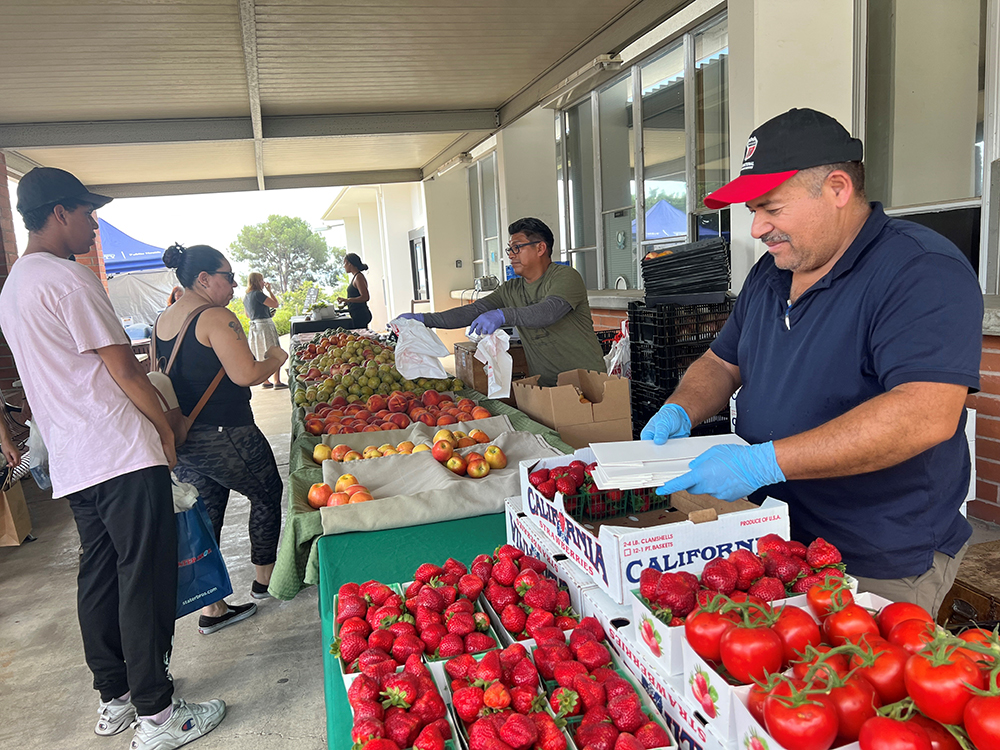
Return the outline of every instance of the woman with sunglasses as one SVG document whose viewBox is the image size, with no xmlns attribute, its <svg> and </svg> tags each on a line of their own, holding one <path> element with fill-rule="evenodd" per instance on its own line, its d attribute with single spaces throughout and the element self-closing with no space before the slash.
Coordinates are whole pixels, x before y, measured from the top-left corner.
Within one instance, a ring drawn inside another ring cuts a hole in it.
<svg viewBox="0 0 1000 750">
<path fill-rule="evenodd" d="M 175 244 L 164 252 L 163 263 L 175 271 L 185 291 L 182 297 L 159 316 L 155 329 L 157 358 L 168 360 L 175 346 L 181 347 L 169 373 L 183 414 L 190 414 L 222 368 L 225 373 L 192 425 L 185 443 L 177 449 L 177 479 L 195 485 L 212 521 L 217 540 L 221 540 L 223 521 L 231 489 L 246 496 L 250 502 L 249 532 L 255 576 L 250 592 L 254 599 L 265 599 L 275 560 L 280 528 L 282 483 L 270 445 L 255 423 L 250 404 L 250 386 L 261 384 L 275 374 L 288 356 L 278 345 L 267 349 L 261 362 L 254 358 L 239 320 L 227 307 L 237 283 L 229 262 L 218 250 L 202 244 L 186 248 Z M 257 604 L 230 605 L 220 601 L 202 608 L 198 631 L 208 634 L 255 614 Z M 191 313 L 196 313 L 181 341 L 176 341 L 182 325 Z"/>
</svg>

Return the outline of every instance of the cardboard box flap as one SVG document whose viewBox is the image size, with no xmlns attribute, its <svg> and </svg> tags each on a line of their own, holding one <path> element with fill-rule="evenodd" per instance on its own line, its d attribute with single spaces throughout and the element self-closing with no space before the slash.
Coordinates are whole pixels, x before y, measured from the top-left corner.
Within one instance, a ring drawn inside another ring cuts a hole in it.
<svg viewBox="0 0 1000 750">
<path fill-rule="evenodd" d="M 589 403 L 582 403 L 572 383 L 561 383 L 562 377 L 568 373 L 563 373 L 559 375 L 560 385 L 547 388 L 537 385 L 540 375 L 513 382 L 512 389 L 516 398 L 517 408 L 541 423 L 557 429 L 561 426 L 594 422 L 593 404 Z"/>
</svg>

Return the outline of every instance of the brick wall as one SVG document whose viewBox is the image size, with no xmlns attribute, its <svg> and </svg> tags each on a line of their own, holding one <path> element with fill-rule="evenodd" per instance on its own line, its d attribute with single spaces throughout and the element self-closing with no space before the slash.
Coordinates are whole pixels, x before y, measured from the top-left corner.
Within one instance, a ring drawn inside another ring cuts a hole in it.
<svg viewBox="0 0 1000 750">
<path fill-rule="evenodd" d="M 15 217 L 12 207 L 8 187 L 5 156 L 0 150 L 0 287 L 5 283 L 10 267 L 18 257 L 14 229 L 14 221 L 21 217 Z M 9 388 L 18 377 L 11 352 L 0 330 L 0 389 Z"/>
<path fill-rule="evenodd" d="M 101 245 L 100 229 L 96 231 L 95 243 L 86 255 L 76 255 L 76 262 L 89 268 L 98 276 L 107 291 L 108 286 L 106 272 Z"/>
<path fill-rule="evenodd" d="M 968 508 L 970 515 L 995 523 L 1000 523 L 1000 336 L 984 336 L 981 366 L 981 391 L 967 399 L 967 406 L 977 410 L 976 436 L 976 468 L 977 472 L 976 499 L 970 502 Z"/>
<path fill-rule="evenodd" d="M 602 309 L 592 309 L 591 312 L 595 330 L 615 329 L 619 328 L 622 321 L 628 319 L 628 313 L 624 310 Z"/>
</svg>

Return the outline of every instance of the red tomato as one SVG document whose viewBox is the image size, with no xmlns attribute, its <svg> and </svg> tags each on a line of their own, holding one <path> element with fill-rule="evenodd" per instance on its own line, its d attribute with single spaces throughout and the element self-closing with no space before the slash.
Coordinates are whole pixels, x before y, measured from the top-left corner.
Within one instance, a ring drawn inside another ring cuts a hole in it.
<svg viewBox="0 0 1000 750">
<path fill-rule="evenodd" d="M 865 678 L 855 675 L 848 678 L 843 686 L 830 689 L 828 695 L 836 710 L 838 719 L 837 741 L 838 745 L 851 743 L 857 741 L 862 726 L 869 719 L 877 715 L 877 710 L 882 706 L 882 702 L 874 688 Z"/>
<path fill-rule="evenodd" d="M 901 646 L 911 654 L 918 653 L 934 636 L 935 628 L 934 624 L 920 619 L 909 619 L 901 622 L 894 626 L 887 639 L 891 642 Z"/>
<path fill-rule="evenodd" d="M 959 634 L 958 638 L 968 643 L 984 646 L 992 649 L 994 653 L 992 659 L 990 656 L 962 648 L 958 651 L 978 665 L 985 675 L 990 672 L 1000 654 L 1000 649 L 992 637 L 992 633 L 980 628 L 970 628 Z"/>
<path fill-rule="evenodd" d="M 877 716 L 866 721 L 861 730 L 859 740 L 861 750 L 932 750 L 931 742 L 925 730 L 914 722 L 905 722 L 885 717 Z"/>
<path fill-rule="evenodd" d="M 799 750 L 827 750 L 832 746 L 837 734 L 837 713 L 829 698 L 820 694 L 810 694 L 802 704 L 793 707 L 773 696 L 769 697 L 764 704 L 765 727 L 770 735 L 782 746 Z"/>
<path fill-rule="evenodd" d="M 919 710 L 927 716 L 944 724 L 959 724 L 963 718 L 963 710 L 973 695 L 967 684 L 982 690 L 984 681 L 980 670 L 963 656 L 952 654 L 951 659 L 936 667 L 929 652 L 921 652 L 914 655 L 908 660 L 904 669 L 904 679 L 907 691 Z"/>
<path fill-rule="evenodd" d="M 806 646 L 810 645 L 817 646 L 823 641 L 818 624 L 804 609 L 793 606 L 783 606 L 777 620 L 772 628 L 782 641 L 784 660 L 786 664 L 799 657 L 805 652 Z"/>
<path fill-rule="evenodd" d="M 1000 696 L 975 696 L 969 700 L 964 709 L 963 715 L 965 728 L 974 746 L 980 750 L 997 750 L 1000 746 Z"/>
<path fill-rule="evenodd" d="M 783 665 L 783 648 L 781 640 L 777 634 L 769 628 L 737 626 L 728 630 L 721 636 L 719 646 L 722 663 L 734 678 L 743 684 L 751 683 L 754 679 L 764 681 L 768 675 L 780 672 Z"/>
<path fill-rule="evenodd" d="M 885 641 L 869 644 L 872 655 L 870 659 L 857 656 L 851 656 L 849 667 L 858 669 L 857 673 L 869 681 L 873 686 L 885 705 L 894 703 L 906 697 L 907 692 L 904 680 L 904 668 L 911 655 L 903 647 Z"/>
<path fill-rule="evenodd" d="M 755 682 L 748 695 L 747 709 L 758 723 L 763 727 L 765 723 L 763 708 L 766 699 L 771 695 L 779 695 L 790 696 L 792 688 L 800 690 L 806 687 L 806 683 L 796 679 L 782 676 L 771 690 Z"/>
<path fill-rule="evenodd" d="M 922 727 L 926 732 L 931 743 L 932 750 L 962 750 L 958 740 L 946 729 L 941 724 L 916 712 L 908 721 L 915 723 Z"/>
<path fill-rule="evenodd" d="M 842 677 L 846 675 L 849 670 L 847 655 L 841 654 L 835 654 L 824 659 L 824 663 L 817 671 L 815 676 L 822 678 L 831 671 Z M 819 660 L 814 656 L 792 662 L 793 677 L 803 680 L 813 665 Z M 832 647 L 824 644 L 815 648 L 821 654 L 826 654 Z"/>
<path fill-rule="evenodd" d="M 729 613 L 725 615 L 700 609 L 696 610 L 688 615 L 685 621 L 685 635 L 692 649 L 702 658 L 711 664 L 716 665 L 721 663 L 719 645 L 722 635 L 736 625 L 734 617 Z"/>
<path fill-rule="evenodd" d="M 893 627 L 900 622 L 910 619 L 920 619 L 933 623 L 934 619 L 925 609 L 913 603 L 907 602 L 896 602 L 885 606 L 877 615 L 877 623 L 882 636 L 887 639 Z"/>
<path fill-rule="evenodd" d="M 867 610 L 857 604 L 850 604 L 842 609 L 830 613 L 823 622 L 823 633 L 827 641 L 837 646 L 842 645 L 847 641 L 856 642 L 863 636 L 879 636 L 878 626 L 875 620 Z"/>
<path fill-rule="evenodd" d="M 832 579 L 828 578 L 824 583 L 812 586 L 807 592 L 807 602 L 809 607 L 818 618 L 824 619 L 836 601 L 846 604 L 854 603 L 853 596 L 845 583 L 840 579 Z"/>
</svg>

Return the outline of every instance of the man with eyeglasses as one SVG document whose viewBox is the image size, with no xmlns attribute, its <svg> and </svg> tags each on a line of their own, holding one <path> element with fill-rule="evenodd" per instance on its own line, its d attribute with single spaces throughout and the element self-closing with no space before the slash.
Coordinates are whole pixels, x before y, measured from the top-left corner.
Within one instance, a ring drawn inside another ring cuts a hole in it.
<svg viewBox="0 0 1000 750">
<path fill-rule="evenodd" d="M 78 578 L 78 614 L 85 658 L 101 697 L 95 733 L 106 737 L 122 732 L 141 720 L 131 747 L 136 750 L 178 748 L 217 726 L 226 712 L 221 700 L 198 704 L 173 703 L 173 684 L 167 671 L 174 632 L 177 583 L 177 543 L 170 470 L 176 463 L 173 434 L 151 383 L 132 351 L 131 344 L 97 275 L 68 258 L 89 253 L 99 227 L 93 213 L 112 199 L 90 192 L 73 174 L 54 168 L 35 168 L 17 184 L 17 205 L 29 234 L 27 246 L 0 289 L 0 327 L 12 351 L 32 411 L 33 427 L 38 427 L 48 450 L 53 498 L 67 498 L 78 528 L 82 548 Z M 147 726 L 156 726 L 156 744 L 144 741 Z"/>
<path fill-rule="evenodd" d="M 510 240 L 506 250 L 512 268 L 518 277 L 502 284 L 488 296 L 470 304 L 438 313 L 406 313 L 399 317 L 418 320 L 428 327 L 452 329 L 470 326 L 473 334 L 487 335 L 506 325 L 518 328 L 530 375 L 540 375 L 539 384 L 544 387 L 555 386 L 559 373 L 576 369 L 606 372 L 602 350 L 594 329 L 585 283 L 576 269 L 552 262 L 553 234 L 545 223 L 535 218 L 522 218 L 509 225 Z"/>
</svg>

